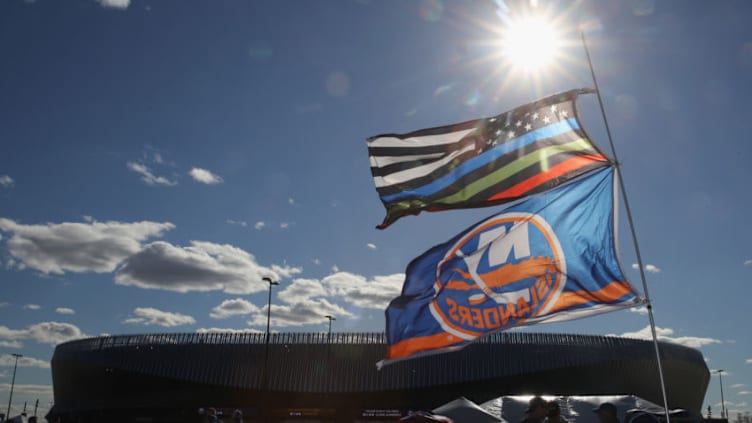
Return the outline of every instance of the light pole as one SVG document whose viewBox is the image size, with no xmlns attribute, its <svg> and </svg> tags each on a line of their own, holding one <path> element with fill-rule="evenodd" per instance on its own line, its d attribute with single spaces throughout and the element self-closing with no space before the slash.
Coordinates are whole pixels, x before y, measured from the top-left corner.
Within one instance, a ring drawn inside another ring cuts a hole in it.
<svg viewBox="0 0 752 423">
<path fill-rule="evenodd" d="M 725 404 L 723 392 L 722 373 L 724 372 L 723 368 L 716 371 L 719 374 L 720 388 L 722 403 L 721 417 L 724 418 L 728 418 L 726 409 L 725 408 Z"/>
<path fill-rule="evenodd" d="M 280 285 L 278 281 L 274 281 L 268 277 L 264 277 L 263 280 L 269 284 L 268 304 L 267 317 L 267 322 L 265 340 L 265 353 L 264 366 L 263 389 L 267 390 L 268 386 L 268 357 L 269 353 L 270 331 L 271 302 L 272 291 L 272 287 L 276 285 Z"/>
<path fill-rule="evenodd" d="M 330 315 L 326 315 L 325 318 L 327 318 L 329 322 L 327 323 L 329 324 L 328 335 L 327 340 L 329 344 L 330 342 L 331 335 L 332 321 L 335 320 L 337 319 L 334 316 Z"/>
<path fill-rule="evenodd" d="M 280 285 L 278 281 L 274 281 L 268 277 L 264 277 L 263 280 L 268 282 L 269 286 L 268 303 L 267 322 L 266 331 L 266 344 L 268 347 L 269 341 L 270 325 L 271 305 L 272 287 L 276 285 Z"/>
<path fill-rule="evenodd" d="M 16 373 L 18 360 L 20 357 L 24 357 L 21 354 L 13 353 L 12 356 L 15 357 L 15 360 L 13 373 L 11 387 L 10 391 L 9 400 L 6 416 L 6 420 L 10 419 L 11 406 L 14 387 Z"/>
</svg>

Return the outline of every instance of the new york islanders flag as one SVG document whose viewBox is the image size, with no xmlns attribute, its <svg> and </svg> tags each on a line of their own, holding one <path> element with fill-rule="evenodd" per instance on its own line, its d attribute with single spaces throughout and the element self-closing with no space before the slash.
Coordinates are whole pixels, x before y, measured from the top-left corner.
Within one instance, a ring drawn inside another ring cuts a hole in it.
<svg viewBox="0 0 752 423">
<path fill-rule="evenodd" d="M 401 296 L 393 300 L 386 311 L 388 348 L 386 357 L 379 365 L 413 356 L 455 350 L 486 334 L 519 326 L 574 319 L 642 304 L 644 299 L 626 280 L 616 255 L 614 226 L 615 222 L 614 173 L 612 166 L 593 172 L 558 188 L 530 197 L 471 227 L 447 242 L 432 248 L 409 264 Z"/>
</svg>

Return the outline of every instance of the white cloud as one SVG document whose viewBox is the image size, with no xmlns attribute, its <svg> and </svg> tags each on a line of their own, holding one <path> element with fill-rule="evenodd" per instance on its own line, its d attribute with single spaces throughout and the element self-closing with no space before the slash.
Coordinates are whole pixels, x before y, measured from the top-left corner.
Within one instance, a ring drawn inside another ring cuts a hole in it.
<svg viewBox="0 0 752 423">
<path fill-rule="evenodd" d="M 230 294 L 249 294 L 266 290 L 266 283 L 262 282 L 262 277 L 270 277 L 277 280 L 300 273 L 302 269 L 296 267 L 272 265 L 267 267 L 259 265 L 253 255 L 239 248 L 225 244 L 217 244 L 209 242 L 192 241 L 189 247 L 176 246 L 166 242 L 158 241 L 146 245 L 142 250 L 128 258 L 116 272 L 115 279 L 117 284 L 133 286 L 150 289 L 159 289 L 180 292 L 221 290 Z"/>
<path fill-rule="evenodd" d="M 331 271 L 334 273 L 339 272 L 339 268 L 336 264 L 331 267 Z"/>
<path fill-rule="evenodd" d="M 17 341 L 8 341 L 2 340 L 4 341 L 0 341 L 0 347 L 5 348 L 22 348 L 23 345 L 19 342 Z"/>
<path fill-rule="evenodd" d="M 744 390 L 742 391 L 740 391 L 736 394 L 741 395 L 752 395 L 752 391 L 748 391 Z"/>
<path fill-rule="evenodd" d="M 70 323 L 54 322 L 43 322 L 30 326 L 28 329 L 29 336 L 30 338 L 42 343 L 55 344 L 85 337 L 87 336 L 76 326 Z"/>
<path fill-rule="evenodd" d="M 210 313 L 210 317 L 217 319 L 221 319 L 237 315 L 246 315 L 259 311 L 258 307 L 246 300 L 239 298 L 224 300 L 220 305 L 214 307 L 212 313 Z"/>
<path fill-rule="evenodd" d="M 123 9 L 123 10 L 127 8 L 130 4 L 130 0 L 95 0 L 103 7 L 110 8 Z"/>
<path fill-rule="evenodd" d="M 657 273 L 661 272 L 661 269 L 660 269 L 654 265 L 650 264 L 648 264 L 645 266 L 645 270 L 648 272 L 653 273 Z"/>
<path fill-rule="evenodd" d="M 752 259 L 747 259 L 749 260 L 745 260 L 744 263 L 745 266 L 749 266 L 752 265 Z"/>
<path fill-rule="evenodd" d="M 38 395 L 47 395 L 52 396 L 53 392 L 51 385 L 45 385 L 23 384 L 14 384 L 14 393 L 20 393 Z M 0 385 L 0 392 L 10 392 L 10 383 L 4 383 Z"/>
<path fill-rule="evenodd" d="M 639 307 L 634 307 L 629 309 L 630 312 L 637 313 L 641 315 L 647 315 L 648 313 L 648 311 L 646 307 L 645 306 L 641 306 Z"/>
<path fill-rule="evenodd" d="M 67 271 L 74 272 L 87 272 L 106 273 L 114 271 L 117 265 L 127 257 L 139 251 L 141 247 L 141 242 L 149 238 L 161 236 L 163 232 L 175 228 L 173 224 L 147 221 L 124 223 L 115 221 L 82 223 L 67 222 L 56 224 L 52 223 L 33 225 L 20 224 L 10 219 L 0 218 L 0 230 L 14 234 L 7 243 L 10 254 L 25 265 L 46 274 L 62 274 Z"/>
<path fill-rule="evenodd" d="M 313 279 L 306 279 L 300 278 L 294 280 L 291 284 L 287 286 L 278 293 L 278 297 L 281 301 L 292 304 L 323 298 L 327 296 L 327 292 L 320 281 Z"/>
<path fill-rule="evenodd" d="M 31 367 L 46 368 L 50 368 L 50 364 L 49 361 L 42 360 L 35 358 L 25 356 L 18 358 L 18 367 Z M 8 355 L 0 355 L 0 366 L 7 367 L 13 367 L 15 362 L 15 357 Z"/>
<path fill-rule="evenodd" d="M 377 276 L 369 280 L 362 276 L 344 272 L 339 272 L 326 277 L 321 280 L 298 278 L 279 292 L 277 298 L 285 304 L 273 304 L 271 311 L 273 325 L 278 327 L 310 325 L 325 322 L 325 315 L 332 315 L 339 318 L 344 317 L 356 318 L 351 306 L 368 309 L 384 309 L 390 300 L 399 295 L 404 277 L 401 273 L 387 276 Z M 252 326 L 265 326 L 267 306 L 256 312 L 248 324 Z"/>
<path fill-rule="evenodd" d="M 271 325 L 278 327 L 301 326 L 320 323 L 325 321 L 325 315 L 332 315 L 340 317 L 355 317 L 352 313 L 341 306 L 333 303 L 325 297 L 329 294 L 320 281 L 313 279 L 306 279 L 300 278 L 295 280 L 278 293 L 278 299 L 286 304 L 273 304 L 271 310 Z M 252 326 L 266 326 L 268 304 L 260 310 L 254 314 L 248 324 Z"/>
<path fill-rule="evenodd" d="M 287 229 L 289 227 L 289 223 L 287 222 L 281 222 L 283 223 L 279 223 L 281 224 L 279 225 L 281 229 Z"/>
<path fill-rule="evenodd" d="M 331 315 L 341 317 L 352 317 L 352 314 L 340 306 L 331 303 L 324 299 L 319 300 L 308 300 L 289 305 L 279 305 L 273 304 L 271 310 L 271 325 L 278 327 L 298 326 L 321 323 L 325 321 L 325 315 Z M 268 304 L 259 312 L 255 314 L 248 324 L 252 326 L 266 326 Z"/>
<path fill-rule="evenodd" d="M 206 169 L 199 168 L 193 167 L 189 173 L 192 178 L 196 181 L 205 184 L 209 184 L 209 185 L 222 183 L 223 179 L 219 175 L 215 174 L 210 171 Z"/>
<path fill-rule="evenodd" d="M 22 308 L 28 310 L 37 310 L 41 309 L 41 306 L 37 304 L 27 304 L 22 307 Z"/>
<path fill-rule="evenodd" d="M 731 385 L 731 388 L 740 388 L 745 386 L 747 385 L 740 383 L 736 383 L 738 384 Z"/>
<path fill-rule="evenodd" d="M 0 308 L 6 307 L 7 306 L 11 304 L 8 302 L 0 302 Z"/>
<path fill-rule="evenodd" d="M 671 342 L 694 348 L 698 348 L 707 345 L 717 343 L 722 343 L 722 341 L 713 338 L 695 337 L 689 336 L 673 337 L 674 331 L 673 329 L 656 327 L 656 333 L 659 340 Z M 644 328 L 635 332 L 629 332 L 621 334 L 622 337 L 651 340 L 652 338 L 650 327 L 649 325 Z"/>
<path fill-rule="evenodd" d="M 652 264 L 647 264 L 643 267 L 645 271 L 651 273 L 660 273 L 661 269 L 656 266 Z M 632 268 L 636 270 L 639 270 L 639 265 L 636 263 L 632 263 Z"/>
<path fill-rule="evenodd" d="M 240 329 L 222 328 L 210 327 L 212 328 L 200 328 L 195 331 L 198 333 L 215 333 L 219 332 L 230 333 L 262 333 L 266 332 L 257 329 L 251 328 Z"/>
<path fill-rule="evenodd" d="M 748 358 L 750 359 L 746 359 L 745 362 L 748 364 L 752 364 L 752 358 Z"/>
<path fill-rule="evenodd" d="M 71 309 L 73 308 L 61 307 L 59 307 L 55 309 L 56 313 L 66 315 L 70 315 L 75 314 L 75 310 Z"/>
<path fill-rule="evenodd" d="M 160 310 L 153 308 L 143 308 L 139 307 L 134 309 L 133 314 L 136 317 L 131 317 L 123 321 L 124 324 L 139 324 L 147 326 L 155 325 L 165 327 L 173 327 L 182 325 L 193 324 L 195 323 L 195 319 L 191 316 L 178 313 L 173 313 Z"/>
<path fill-rule="evenodd" d="M 295 198 L 289 197 L 288 200 L 288 204 L 293 205 L 297 204 L 296 203 L 294 199 Z"/>
<path fill-rule="evenodd" d="M 742 409 L 747 406 L 747 401 L 737 402 L 726 401 L 725 403 L 726 407 L 726 411 L 727 409 L 729 413 L 733 412 L 734 411 L 728 408 L 730 407 L 735 407 L 738 409 L 736 410 Z M 721 408 L 721 404 L 719 401 L 719 403 L 714 406 L 720 408 Z"/>
<path fill-rule="evenodd" d="M 262 221 L 259 221 L 255 223 L 254 227 L 256 230 L 260 230 L 264 228 L 266 225 L 266 223 Z"/>
<path fill-rule="evenodd" d="M 6 270 L 10 270 L 14 269 L 18 270 L 22 270 L 26 269 L 27 266 L 23 263 L 21 263 L 11 257 L 6 260 L 5 267 Z"/>
<path fill-rule="evenodd" d="M 372 243 L 368 243 L 366 244 L 367 248 L 368 248 L 372 250 L 376 250 L 377 248 L 378 247 L 374 244 Z"/>
<path fill-rule="evenodd" d="M 321 264 L 321 262 L 318 258 L 314 258 L 312 261 L 313 264 L 317 265 L 317 266 Z"/>
<path fill-rule="evenodd" d="M 8 188 L 13 186 L 15 182 L 13 178 L 12 178 L 8 175 L 4 175 L 0 176 L 0 185 L 4 188 Z"/>
<path fill-rule="evenodd" d="M 127 162 L 128 169 L 140 175 L 141 175 L 141 180 L 148 185 L 154 185 L 173 186 L 178 183 L 162 176 L 158 176 L 153 173 L 149 167 L 143 164 L 135 162 Z"/>
<path fill-rule="evenodd" d="M 248 225 L 249 224 L 245 221 L 238 221 L 230 219 L 228 219 L 227 218 L 226 223 L 233 225 L 238 225 L 242 227 L 247 227 Z"/>
<path fill-rule="evenodd" d="M 32 325 L 24 329 L 11 329 L 5 326 L 0 325 L 0 340 L 16 340 L 31 339 L 39 342 L 53 345 L 75 339 L 83 338 L 87 336 L 76 326 L 71 323 L 54 322 L 43 322 Z"/>
<path fill-rule="evenodd" d="M 723 403 L 720 402 L 713 405 L 721 410 L 721 408 L 724 404 L 728 410 L 728 407 L 736 405 L 734 404 L 736 403 L 727 400 Z"/>
<path fill-rule="evenodd" d="M 368 280 L 364 277 L 346 272 L 339 272 L 325 277 L 322 282 L 329 294 L 341 298 L 346 302 L 361 308 L 378 309 L 385 309 L 389 302 L 400 294 L 404 280 L 404 274 L 394 274 L 386 276 L 375 276 L 372 280 Z"/>
</svg>

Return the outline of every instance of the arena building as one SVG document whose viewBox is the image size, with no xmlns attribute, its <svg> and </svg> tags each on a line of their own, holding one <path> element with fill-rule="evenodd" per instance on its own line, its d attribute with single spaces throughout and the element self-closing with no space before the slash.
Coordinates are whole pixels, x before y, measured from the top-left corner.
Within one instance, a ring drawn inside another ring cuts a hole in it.
<svg viewBox="0 0 752 423">
<path fill-rule="evenodd" d="M 429 410 L 463 395 L 479 404 L 504 395 L 544 394 L 555 395 L 634 395 L 658 404 L 663 404 L 652 341 L 600 336 L 505 332 L 486 337 L 460 351 L 399 362 L 377 370 L 375 363 L 384 357 L 386 347 L 383 333 L 280 333 L 269 336 L 256 333 L 198 333 L 107 336 L 73 341 L 58 345 L 51 362 L 55 403 L 48 419 L 66 421 L 201 421 L 200 409 L 215 408 L 226 413 L 242 409 L 245 421 L 393 421 L 410 410 Z M 669 407 L 700 411 L 710 376 L 701 352 L 674 343 L 659 343 L 667 386 Z"/>
</svg>

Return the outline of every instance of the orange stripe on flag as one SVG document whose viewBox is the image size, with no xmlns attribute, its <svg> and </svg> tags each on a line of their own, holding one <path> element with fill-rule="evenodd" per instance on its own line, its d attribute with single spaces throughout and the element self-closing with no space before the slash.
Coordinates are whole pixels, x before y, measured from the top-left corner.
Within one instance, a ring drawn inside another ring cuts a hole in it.
<svg viewBox="0 0 752 423">
<path fill-rule="evenodd" d="M 552 313 L 590 302 L 595 302 L 610 303 L 633 291 L 627 282 L 619 281 L 615 281 L 610 283 L 600 290 L 593 292 L 586 291 L 564 292 L 561 294 L 549 313 Z M 433 349 L 448 347 L 462 342 L 464 340 L 445 332 L 437 334 L 406 339 L 388 347 L 386 357 L 388 359 L 395 359 L 405 357 L 417 353 Z"/>
<path fill-rule="evenodd" d="M 447 333 L 440 333 L 438 334 L 406 339 L 388 347 L 386 357 L 388 359 L 392 359 L 404 357 L 420 352 L 432 349 L 447 347 L 462 342 L 463 340 Z"/>
<path fill-rule="evenodd" d="M 631 286 L 625 282 L 619 281 L 615 281 L 610 283 L 600 290 L 593 292 L 584 291 L 568 292 L 563 292 L 558 299 L 550 311 L 551 313 L 590 302 L 610 303 L 618 299 L 631 292 Z"/>
<path fill-rule="evenodd" d="M 554 166 L 547 171 L 535 175 L 513 186 L 508 189 L 489 198 L 489 200 L 497 200 L 507 198 L 513 198 L 518 197 L 528 192 L 534 188 L 542 184 L 579 168 L 587 165 L 595 161 L 607 161 L 603 155 L 599 154 L 597 155 L 584 155 L 575 157 L 567 160 Z"/>
</svg>

